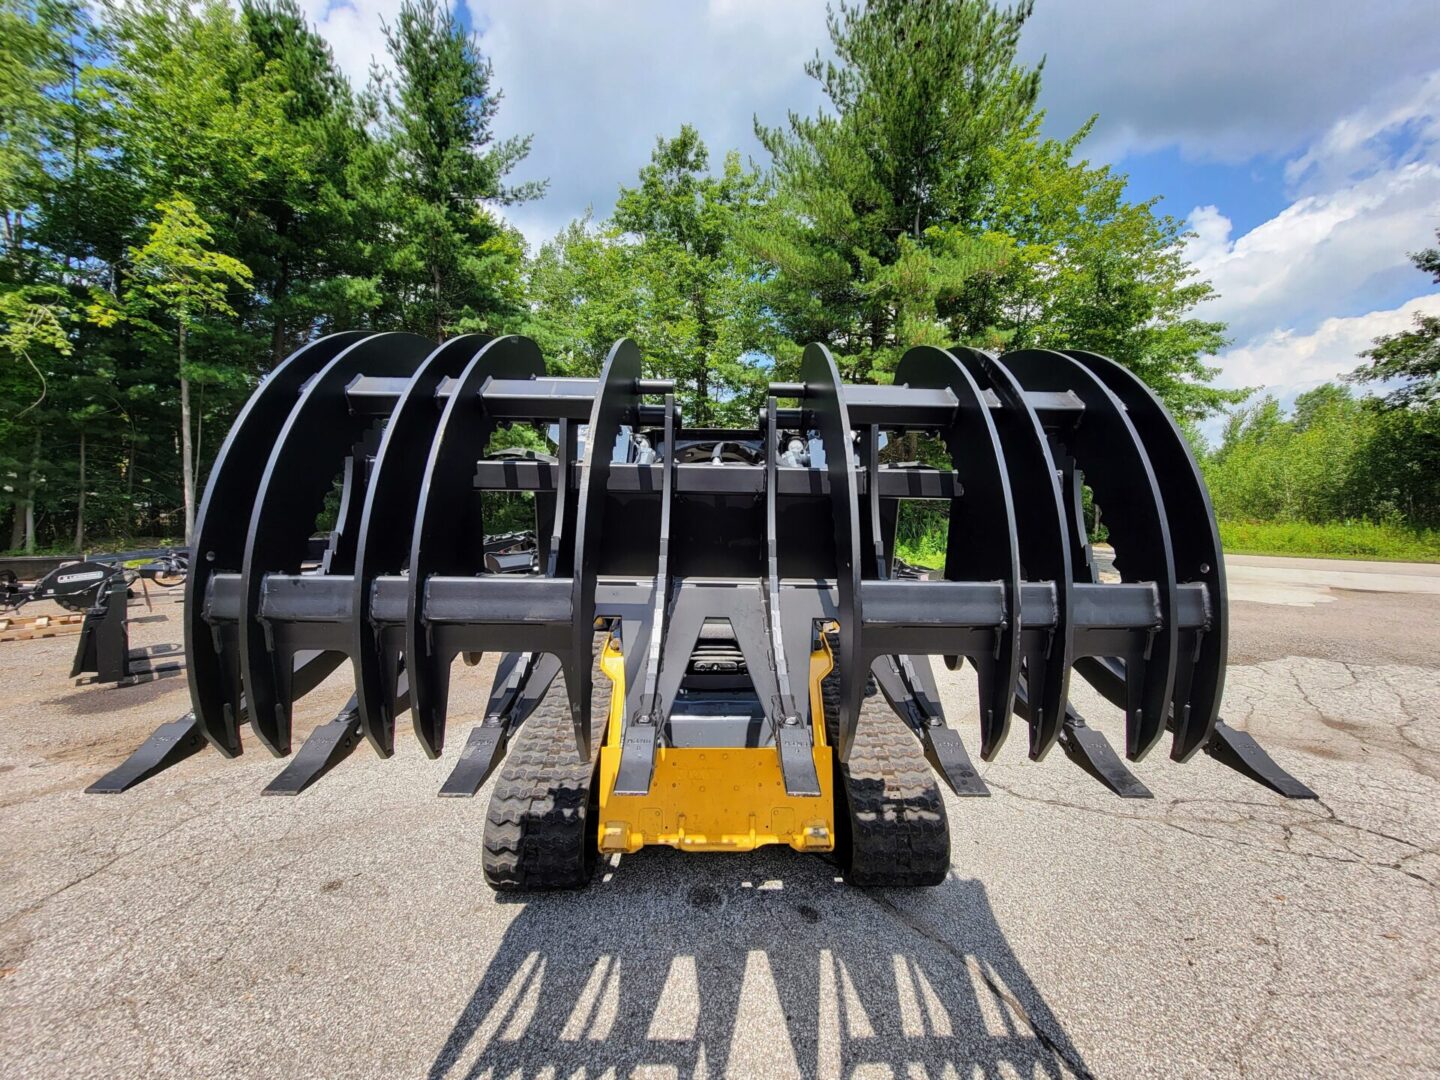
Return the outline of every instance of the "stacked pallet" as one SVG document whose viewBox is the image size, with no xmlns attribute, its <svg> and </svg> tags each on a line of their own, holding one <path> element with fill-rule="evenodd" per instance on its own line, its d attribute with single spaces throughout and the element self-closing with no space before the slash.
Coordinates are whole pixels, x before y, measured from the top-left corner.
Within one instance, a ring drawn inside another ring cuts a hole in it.
<svg viewBox="0 0 1440 1080">
<path fill-rule="evenodd" d="M 79 632 L 84 620 L 84 615 L 80 613 L 69 614 L 30 616 L 0 616 L 0 641 L 19 641 L 60 636 Z"/>
</svg>

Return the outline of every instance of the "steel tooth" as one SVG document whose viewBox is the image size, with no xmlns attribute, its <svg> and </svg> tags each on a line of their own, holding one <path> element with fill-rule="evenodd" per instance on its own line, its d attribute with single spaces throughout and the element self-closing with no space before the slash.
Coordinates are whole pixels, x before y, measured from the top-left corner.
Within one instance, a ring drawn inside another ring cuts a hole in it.
<svg viewBox="0 0 1440 1080">
<path fill-rule="evenodd" d="M 135 751 L 119 766 L 85 789 L 87 794 L 119 794 L 199 752 L 206 745 L 196 716 L 193 710 L 177 720 L 163 724 Z"/>
<path fill-rule="evenodd" d="M 306 740 L 294 758 L 280 774 L 262 791 L 263 795 L 295 796 L 307 789 L 352 753 L 361 740 L 361 723 L 353 695 L 348 704 L 333 720 L 316 728 Z"/>
<path fill-rule="evenodd" d="M 976 770 L 959 734 L 952 729 L 938 725 L 925 728 L 920 733 L 922 748 L 929 763 L 954 794 L 961 797 L 989 797 L 991 792 Z"/>
<path fill-rule="evenodd" d="M 1318 794 L 1277 765 L 1249 734 L 1231 727 L 1222 720 L 1216 720 L 1211 741 L 1203 748 L 1209 756 L 1288 799 L 1299 800 L 1318 799 Z"/>
<path fill-rule="evenodd" d="M 503 759 L 507 749 L 508 737 L 505 724 L 498 719 L 477 726 L 472 729 L 458 761 L 438 793 L 442 797 L 472 797 L 476 794 Z"/>
<path fill-rule="evenodd" d="M 472 730 L 459 759 L 438 794 L 445 797 L 473 797 L 504 758 L 510 741 L 541 701 L 560 669 L 559 660 L 551 654 L 509 653 L 503 657 L 497 669 L 483 723 Z"/>
<path fill-rule="evenodd" d="M 958 797 L 985 797 L 991 794 L 976 770 L 959 734 L 947 726 L 928 657 L 922 656 L 881 657 L 872 664 L 872 674 L 890 706 L 906 723 L 919 740 L 927 760 L 938 775 Z"/>
</svg>

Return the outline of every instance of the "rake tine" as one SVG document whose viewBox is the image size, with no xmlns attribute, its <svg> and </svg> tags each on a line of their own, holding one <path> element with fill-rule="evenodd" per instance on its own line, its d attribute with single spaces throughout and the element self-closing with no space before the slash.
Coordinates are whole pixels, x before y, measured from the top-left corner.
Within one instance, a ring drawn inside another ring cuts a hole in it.
<svg viewBox="0 0 1440 1080">
<path fill-rule="evenodd" d="M 205 745 L 195 713 L 191 711 L 178 719 L 161 725 L 148 739 L 119 766 L 85 789 L 87 794 L 119 794 L 199 752 Z"/>
<path fill-rule="evenodd" d="M 443 641 L 426 616 L 427 589 L 432 577 L 470 577 L 483 568 L 483 555 L 466 544 L 463 530 L 455 529 L 453 492 L 470 487 L 477 459 L 482 456 L 498 421 L 484 405 L 479 392 L 490 379 L 534 377 L 544 373 L 544 364 L 537 347 L 527 339 L 507 335 L 489 342 L 472 358 L 454 384 L 437 425 L 420 486 L 410 547 L 404 646 L 405 662 L 410 680 L 412 721 L 416 735 L 428 757 L 437 758 L 443 750 L 449 687 L 449 668 L 458 649 Z"/>
<path fill-rule="evenodd" d="M 421 363 L 392 412 L 378 447 L 365 495 L 355 559 L 351 649 L 362 728 L 368 740 L 383 758 L 393 755 L 395 718 L 400 709 L 388 708 L 400 647 L 393 634 L 378 630 L 372 622 L 376 578 L 401 572 L 409 552 L 410 534 L 392 524 L 415 517 L 425 465 L 441 415 L 435 404 L 435 394 L 443 379 L 458 377 L 471 359 L 491 339 L 479 334 L 456 337 L 442 344 Z"/>
<path fill-rule="evenodd" d="M 1128 770 L 1102 733 L 1087 726 L 1079 714 L 1070 708 L 1067 712 L 1059 743 L 1067 757 L 1121 798 L 1153 798 L 1152 793 L 1135 775 Z"/>
<path fill-rule="evenodd" d="M 551 654 L 506 654 L 498 669 L 484 721 L 472 730 L 455 766 L 438 793 L 441 797 L 473 797 L 504 758 L 511 738 L 538 704 L 560 670 L 560 661 Z"/>
<path fill-rule="evenodd" d="M 873 662 L 872 672 L 880 689 L 893 709 L 906 723 L 920 741 L 927 761 L 955 795 L 962 797 L 988 797 L 991 793 L 975 768 L 959 733 L 947 727 L 927 656 L 885 656 Z"/>
<path fill-rule="evenodd" d="M 229 758 L 241 753 L 239 726 L 243 714 L 237 652 L 226 645 L 234 629 L 217 633 L 207 618 L 208 596 L 214 575 L 241 571 L 247 535 L 237 524 L 248 521 L 262 478 L 255 465 L 271 452 L 304 385 L 346 348 L 368 336 L 359 331 L 329 335 L 299 349 L 265 378 L 240 413 L 213 464 L 197 517 L 192 546 L 193 555 L 184 589 L 184 640 L 191 696 L 199 727 L 207 740 Z"/>
<path fill-rule="evenodd" d="M 352 753 L 360 741 L 361 725 L 354 695 L 334 719 L 314 730 L 294 758 L 280 774 L 262 791 L 262 795 L 294 796 L 307 789 Z"/>
<path fill-rule="evenodd" d="M 1231 727 L 1222 720 L 1217 720 L 1211 740 L 1204 749 L 1209 756 L 1288 799 L 1299 800 L 1318 799 L 1318 794 L 1277 765 L 1250 734 Z"/>
</svg>

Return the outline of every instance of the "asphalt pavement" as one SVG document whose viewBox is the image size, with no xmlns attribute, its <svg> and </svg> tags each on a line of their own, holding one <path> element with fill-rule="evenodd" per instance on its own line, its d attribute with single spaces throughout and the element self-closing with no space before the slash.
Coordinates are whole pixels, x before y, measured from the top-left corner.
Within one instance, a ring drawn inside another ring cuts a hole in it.
<svg viewBox="0 0 1440 1080">
<path fill-rule="evenodd" d="M 1030 763 L 1019 725 L 996 761 L 980 767 L 993 797 L 947 801 L 953 849 L 952 877 L 934 890 L 860 890 L 841 885 L 825 860 L 773 849 L 739 857 L 648 851 L 607 862 L 588 891 L 558 896 L 498 898 L 483 884 L 477 853 L 486 799 L 437 799 L 488 682 L 489 665 L 458 671 L 450 740 L 442 761 L 429 761 L 406 734 L 389 762 L 363 748 L 299 798 L 259 796 L 282 765 L 255 744 L 236 762 L 206 751 L 121 797 L 84 796 L 82 789 L 188 704 L 184 677 L 126 689 L 76 686 L 66 678 L 74 637 L 0 644 L 0 1076 L 411 1077 L 1189 1077 L 1419 1076 L 1440 1073 L 1440 567 L 1229 558 L 1233 608 L 1225 716 L 1320 794 L 1318 802 L 1287 802 L 1201 755 L 1181 766 L 1159 751 L 1133 768 L 1155 798 L 1118 800 L 1059 753 Z M 974 681 L 945 672 L 941 689 L 953 724 L 976 746 Z M 299 734 L 330 717 L 349 692 L 338 676 L 297 707 Z M 164 603 L 132 626 L 136 645 L 179 641 L 178 608 Z M 1079 683 L 1073 697 L 1088 720 L 1118 743 L 1121 717 Z"/>
</svg>

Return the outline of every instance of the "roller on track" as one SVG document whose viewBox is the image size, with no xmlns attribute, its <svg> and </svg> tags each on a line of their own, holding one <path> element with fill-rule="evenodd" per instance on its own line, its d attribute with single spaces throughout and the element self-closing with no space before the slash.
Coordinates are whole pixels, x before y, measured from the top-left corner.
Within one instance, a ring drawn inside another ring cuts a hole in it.
<svg viewBox="0 0 1440 1080">
<path fill-rule="evenodd" d="M 298 350 L 263 382 L 239 415 L 216 461 L 200 508 L 184 597 L 191 707 L 89 790 L 120 793 L 208 746 L 229 758 L 241 754 L 243 728 L 276 757 L 291 755 L 294 704 L 338 669 L 354 682 L 354 695 L 336 717 L 316 727 L 266 794 L 298 795 L 366 742 L 382 759 L 394 755 L 403 721 L 426 756 L 454 761 L 440 795 L 472 797 L 495 775 L 476 860 L 495 889 L 583 887 L 599 859 L 659 844 L 690 852 L 745 851 L 776 843 L 833 860 L 856 886 L 929 886 L 948 875 L 953 797 L 989 795 L 981 773 L 942 704 L 932 658 L 975 668 L 974 730 L 980 761 L 993 761 L 1018 721 L 1030 759 L 1061 753 L 1123 798 L 1150 795 L 1126 766 L 1164 744 L 1177 763 L 1202 753 L 1289 798 L 1315 797 L 1247 736 L 1221 721 L 1228 605 L 1218 531 L 1202 477 L 1179 429 L 1152 392 L 1124 367 L 1090 352 L 911 349 L 888 385 L 846 385 L 823 345 L 805 349 L 797 382 L 773 382 L 750 429 L 688 428 L 669 380 L 644 377 L 638 346 L 618 341 L 597 378 L 552 377 L 536 344 L 522 337 L 461 336 L 438 344 L 397 334 L 335 334 Z M 905 499 L 941 505 L 949 523 L 943 568 L 923 574 L 895 558 L 896 525 Z M 447 754 L 453 661 L 496 654 L 492 687 L 458 753 Z M 1069 705 L 1072 673 L 1091 683 L 1123 716 L 1123 745 L 1115 747 Z M 1104 512 L 1120 581 L 1102 581 L 1082 511 L 1087 489 Z M 312 526 L 337 481 L 343 489 L 335 522 L 316 561 Z M 533 516 L 533 529 L 497 536 L 499 499 Z M 514 426 L 546 436 L 549 453 L 500 449 Z M 926 440 L 928 464 L 895 453 Z"/>
</svg>

